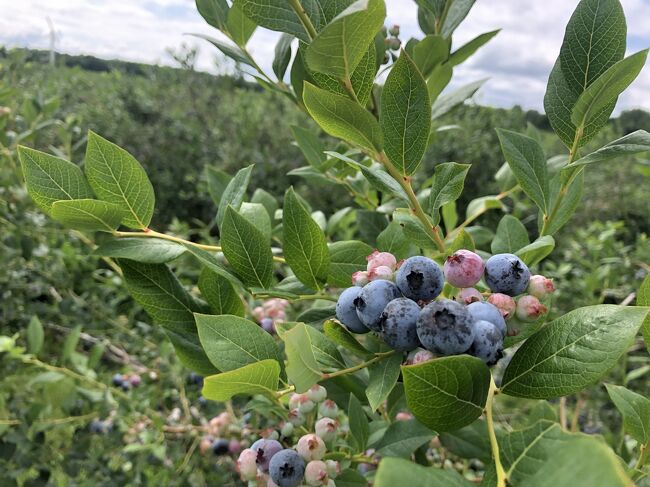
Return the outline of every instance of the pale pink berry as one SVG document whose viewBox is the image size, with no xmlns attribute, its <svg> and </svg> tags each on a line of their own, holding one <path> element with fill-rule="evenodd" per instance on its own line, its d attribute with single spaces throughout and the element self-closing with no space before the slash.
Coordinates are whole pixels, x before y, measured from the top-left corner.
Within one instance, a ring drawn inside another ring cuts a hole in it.
<svg viewBox="0 0 650 487">
<path fill-rule="evenodd" d="M 444 266 L 444 273 L 446 281 L 454 287 L 463 288 L 468 288 L 474 286 L 481 278 L 483 274 L 485 266 L 482 258 L 475 253 L 464 249 L 457 251 L 446 259 Z"/>
<path fill-rule="evenodd" d="M 391 271 L 395 269 L 397 263 L 396 259 L 394 255 L 388 252 L 381 252 L 374 250 L 367 258 L 368 263 L 367 266 L 367 270 L 370 271 L 378 267 L 383 266 L 388 267 Z"/>
<path fill-rule="evenodd" d="M 338 406 L 334 401 L 330 400 L 326 400 L 321 403 L 319 407 L 319 411 L 320 415 L 324 417 L 328 417 L 334 419 L 338 416 Z"/>
<path fill-rule="evenodd" d="M 462 288 L 457 295 L 457 301 L 465 305 L 470 304 L 473 302 L 477 302 L 482 301 L 482 294 L 476 289 L 471 287 L 469 288 Z"/>
<path fill-rule="evenodd" d="M 206 454 L 209 450 L 210 452 L 214 440 L 212 437 L 208 436 L 204 436 L 201 440 L 199 447 L 201 454 Z"/>
<path fill-rule="evenodd" d="M 321 460 L 325 454 L 326 450 L 325 444 L 321 438 L 315 434 L 308 434 L 301 437 L 297 443 L 296 450 L 306 461 L 317 460 Z"/>
<path fill-rule="evenodd" d="M 352 274 L 352 285 L 355 286 L 363 286 L 369 282 L 368 272 L 364 271 L 357 271 Z"/>
<path fill-rule="evenodd" d="M 308 463 L 305 468 L 304 479 L 306 483 L 310 486 L 315 486 L 315 487 L 327 485 L 328 481 L 328 473 L 326 463 L 319 460 L 315 460 Z"/>
<path fill-rule="evenodd" d="M 325 400 L 327 396 L 327 390 L 321 385 L 316 384 L 310 388 L 305 394 L 309 399 L 315 403 L 319 403 Z"/>
<path fill-rule="evenodd" d="M 290 409 L 294 409 L 298 407 L 301 401 L 302 394 L 295 393 L 290 396 L 289 403 L 289 405 Z"/>
<path fill-rule="evenodd" d="M 528 288 L 528 293 L 540 299 L 549 294 L 554 292 L 555 288 L 552 279 L 547 278 L 541 275 L 534 275 L 530 277 Z"/>
<path fill-rule="evenodd" d="M 242 450 L 241 442 L 239 440 L 233 439 L 229 441 L 229 453 L 233 454 L 234 455 L 239 454 Z"/>
<path fill-rule="evenodd" d="M 385 280 L 393 280 L 393 270 L 386 266 L 378 266 L 368 271 L 368 280 L 372 281 L 380 279 Z"/>
<path fill-rule="evenodd" d="M 265 311 L 263 307 L 262 306 L 258 306 L 253 309 L 252 314 L 252 315 L 258 322 L 262 320 L 265 316 Z"/>
<path fill-rule="evenodd" d="M 341 468 L 340 463 L 334 460 L 327 460 L 325 461 L 328 474 L 329 478 L 336 478 L 341 472 Z"/>
<path fill-rule="evenodd" d="M 548 308 L 541 303 L 537 297 L 529 295 L 524 295 L 517 301 L 516 312 L 517 318 L 525 322 L 534 322 L 547 312 Z"/>
<path fill-rule="evenodd" d="M 257 457 L 257 452 L 249 448 L 247 448 L 241 452 L 237 461 L 237 469 L 243 481 L 250 480 L 255 480 L 257 475 L 257 465 L 256 461 Z"/>
<path fill-rule="evenodd" d="M 338 426 L 338 422 L 333 419 L 325 417 L 318 420 L 315 424 L 315 432 L 319 437 L 325 441 L 331 441 L 335 439 L 337 434 Z"/>
<path fill-rule="evenodd" d="M 412 360 L 412 364 L 415 365 L 426 362 L 434 358 L 435 357 L 433 353 L 427 350 L 420 350 L 414 355 Z"/>
<path fill-rule="evenodd" d="M 396 414 L 395 419 L 397 421 L 407 421 L 413 419 L 413 415 L 411 413 L 403 411 L 401 411 Z"/>
<path fill-rule="evenodd" d="M 294 425 L 294 427 L 298 427 L 303 425 L 305 422 L 305 418 L 303 414 L 300 410 L 296 408 L 297 409 L 291 409 L 288 414 L 288 418 L 290 423 Z"/>
<path fill-rule="evenodd" d="M 500 293 L 494 293 L 489 296 L 487 301 L 491 304 L 498 308 L 505 320 L 514 316 L 516 308 L 516 304 L 514 299 L 510 296 Z"/>
</svg>

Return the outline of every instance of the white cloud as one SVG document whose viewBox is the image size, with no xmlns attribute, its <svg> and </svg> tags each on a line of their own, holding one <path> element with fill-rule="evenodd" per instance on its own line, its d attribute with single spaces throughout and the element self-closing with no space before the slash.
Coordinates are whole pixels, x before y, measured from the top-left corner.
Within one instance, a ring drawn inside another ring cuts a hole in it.
<svg viewBox="0 0 650 487">
<path fill-rule="evenodd" d="M 183 35 L 191 32 L 218 35 L 197 13 L 192 0 L 0 0 L 0 43 L 46 48 L 50 45 L 46 16 L 51 18 L 58 34 L 57 49 L 68 53 L 87 53 L 106 58 L 119 58 L 133 61 L 171 64 L 171 60 L 164 49 L 186 43 L 199 45 L 201 49 L 198 65 L 200 69 L 213 70 L 215 49 L 202 42 Z M 564 0 L 477 0 L 476 5 L 454 36 L 454 46 L 461 45 L 481 33 L 500 28 L 501 32 L 474 57 L 456 69 L 452 87 L 489 76 L 490 80 L 482 89 L 478 99 L 483 103 L 507 107 L 518 104 L 528 108 L 541 109 L 546 80 L 559 50 L 565 26 L 577 2 Z M 650 0 L 621 0 L 628 18 L 628 32 L 634 49 L 650 45 L 650 32 L 647 28 L 650 9 Z M 403 39 L 418 34 L 416 8 L 412 0 L 387 0 L 388 14 L 387 23 L 401 25 Z M 650 68 L 646 68 L 634 85 L 621 98 L 617 109 L 637 107 L 650 108 Z M 269 72 L 277 33 L 258 29 L 249 43 L 249 48 L 261 66 Z"/>
</svg>

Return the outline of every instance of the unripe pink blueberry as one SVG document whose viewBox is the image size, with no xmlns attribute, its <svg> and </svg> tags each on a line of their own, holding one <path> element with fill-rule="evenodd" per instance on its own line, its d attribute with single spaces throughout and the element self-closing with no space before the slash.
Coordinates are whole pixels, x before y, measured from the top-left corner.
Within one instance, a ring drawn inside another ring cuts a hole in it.
<svg viewBox="0 0 650 487">
<path fill-rule="evenodd" d="M 325 462 L 329 478 L 335 478 L 340 474 L 341 470 L 341 468 L 340 463 L 334 460 L 326 460 Z"/>
<path fill-rule="evenodd" d="M 415 365 L 428 361 L 434 358 L 435 357 L 433 353 L 427 350 L 420 350 L 414 355 L 412 360 L 412 364 Z"/>
<path fill-rule="evenodd" d="M 500 293 L 492 293 L 488 298 L 488 302 L 498 308 L 502 315 L 506 320 L 514 316 L 516 308 L 516 304 L 514 299 L 510 296 Z"/>
<path fill-rule="evenodd" d="M 525 322 L 534 322 L 547 312 L 548 308 L 541 303 L 537 297 L 530 295 L 524 295 L 517 301 L 516 314 L 517 318 Z"/>
<path fill-rule="evenodd" d="M 485 264 L 482 258 L 477 254 L 468 250 L 462 249 L 457 251 L 446 259 L 444 266 L 444 273 L 446 281 L 453 286 L 460 288 L 468 288 L 474 286 L 481 278 L 485 268 Z"/>
<path fill-rule="evenodd" d="M 374 250 L 367 258 L 368 263 L 367 266 L 367 271 L 372 271 L 372 270 L 382 266 L 388 267 L 391 271 L 395 269 L 397 263 L 396 259 L 394 255 L 388 252 L 379 252 L 378 250 Z"/>
<path fill-rule="evenodd" d="M 256 461 L 257 457 L 257 452 L 249 448 L 247 448 L 241 452 L 237 461 L 237 469 L 240 475 L 242 480 L 255 480 L 257 475 L 257 465 Z"/>
<path fill-rule="evenodd" d="M 296 450 L 300 456 L 302 456 L 306 461 L 317 460 L 321 460 L 326 452 L 326 448 L 325 444 L 321 438 L 315 434 L 308 434 L 301 437 L 297 443 Z"/>
<path fill-rule="evenodd" d="M 457 295 L 457 301 L 465 305 L 470 304 L 473 302 L 477 302 L 482 301 L 483 298 L 481 293 L 476 289 L 472 287 L 468 288 L 462 288 Z"/>
<path fill-rule="evenodd" d="M 320 404 L 319 409 L 319 414 L 324 417 L 335 419 L 338 414 L 338 406 L 334 401 L 330 400 L 325 400 Z"/>
<path fill-rule="evenodd" d="M 305 394 L 309 399 L 315 403 L 319 403 L 325 400 L 327 396 L 327 390 L 321 385 L 316 384 L 310 388 Z"/>
<path fill-rule="evenodd" d="M 295 427 L 297 427 L 302 426 L 305 422 L 305 418 L 303 414 L 297 408 L 295 409 L 291 409 L 288 414 L 288 418 L 290 423 Z"/>
<path fill-rule="evenodd" d="M 265 317 L 265 312 L 263 307 L 262 306 L 258 306 L 253 309 L 251 313 L 254 318 L 259 322 Z"/>
<path fill-rule="evenodd" d="M 413 419 L 413 415 L 411 413 L 403 411 L 401 411 L 396 414 L 395 419 L 397 421 L 407 421 Z"/>
<path fill-rule="evenodd" d="M 210 452 L 214 440 L 212 437 L 208 436 L 204 436 L 201 440 L 199 447 L 201 454 L 206 454 L 209 450 Z"/>
<path fill-rule="evenodd" d="M 315 432 L 319 437 L 325 441 L 330 441 L 335 440 L 338 428 L 338 423 L 336 420 L 329 418 L 325 417 L 318 420 L 315 424 Z"/>
<path fill-rule="evenodd" d="M 394 273 L 392 269 L 386 266 L 378 266 L 368 271 L 368 280 L 372 281 L 380 279 L 387 280 L 392 280 Z"/>
<path fill-rule="evenodd" d="M 239 454 L 242 450 L 242 447 L 240 441 L 235 439 L 231 439 L 228 446 L 229 452 L 230 454 L 235 455 Z"/>
<path fill-rule="evenodd" d="M 319 460 L 309 461 L 305 468 L 304 481 L 310 486 L 318 487 L 326 485 L 328 481 L 328 473 L 326 463 Z"/>
<path fill-rule="evenodd" d="M 352 285 L 355 286 L 363 286 L 369 282 L 368 272 L 364 271 L 357 271 L 352 274 Z"/>
<path fill-rule="evenodd" d="M 530 277 L 528 288 L 528 293 L 540 299 L 549 294 L 554 292 L 555 288 L 552 279 L 547 278 L 541 275 L 534 275 Z"/>
</svg>

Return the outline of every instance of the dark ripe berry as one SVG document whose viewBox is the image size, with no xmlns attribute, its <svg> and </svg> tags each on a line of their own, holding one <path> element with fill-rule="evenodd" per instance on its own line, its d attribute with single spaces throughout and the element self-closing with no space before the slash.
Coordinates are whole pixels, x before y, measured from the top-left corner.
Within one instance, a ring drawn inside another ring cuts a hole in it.
<svg viewBox="0 0 650 487">
<path fill-rule="evenodd" d="M 444 280 L 443 272 L 438 265 L 433 260 L 420 256 L 416 256 L 405 260 L 399 268 L 396 274 L 396 284 L 404 296 L 415 301 L 429 301 L 436 298 L 442 291 Z"/>
<path fill-rule="evenodd" d="M 301 456 L 295 450 L 285 449 L 277 453 L 270 462 L 269 473 L 272 481 L 280 487 L 295 487 L 301 483 L 304 477 L 305 467 L 305 463 Z"/>
<path fill-rule="evenodd" d="M 336 306 L 336 318 L 342 323 L 353 333 L 368 333 L 370 330 L 360 320 L 354 303 L 362 289 L 361 287 L 354 286 L 344 290 L 339 297 Z"/>
<path fill-rule="evenodd" d="M 102 434 L 106 432 L 105 424 L 103 421 L 95 419 L 96 420 L 92 420 L 89 426 L 90 432 L 96 434 Z"/>
<path fill-rule="evenodd" d="M 466 352 L 474 340 L 473 321 L 466 307 L 454 301 L 446 299 L 432 302 L 423 308 L 417 321 L 417 333 L 423 347 L 437 354 L 446 356 L 460 354 Z"/>
<path fill-rule="evenodd" d="M 530 277 L 530 272 L 527 266 L 520 258 L 513 254 L 497 254 L 490 257 L 486 263 L 485 270 L 485 280 L 489 288 L 496 293 L 502 293 L 511 296 L 516 296 L 524 292 L 528 285 Z"/>
<path fill-rule="evenodd" d="M 229 441 L 224 439 L 216 439 L 212 445 L 212 449 L 214 454 L 218 456 L 226 455 L 229 451 Z"/>
<path fill-rule="evenodd" d="M 420 342 L 417 333 L 416 323 L 420 313 L 420 307 L 413 301 L 407 298 L 397 298 L 389 303 L 384 310 L 380 322 L 381 329 L 380 334 L 385 343 L 395 350 L 400 351 L 410 351 L 420 346 Z"/>
<path fill-rule="evenodd" d="M 507 335 L 507 326 L 504 318 L 500 310 L 492 304 L 487 302 L 475 302 L 468 305 L 467 308 L 474 321 L 484 320 L 492 323 L 497 326 L 503 336 Z"/>
<path fill-rule="evenodd" d="M 393 282 L 385 280 L 376 280 L 365 285 L 359 293 L 358 297 L 354 299 L 354 302 L 359 320 L 368 328 L 374 331 L 380 331 L 379 324 L 382 312 L 389 302 L 400 296 L 399 290 Z"/>
<path fill-rule="evenodd" d="M 124 382 L 124 380 L 122 374 L 115 374 L 112 378 L 112 382 L 114 386 L 119 387 L 121 387 Z"/>
<path fill-rule="evenodd" d="M 497 326 L 493 323 L 483 320 L 479 320 L 474 323 L 474 340 L 468 352 L 469 354 L 479 358 L 484 361 L 488 365 L 494 365 L 503 355 L 503 335 Z"/>
</svg>

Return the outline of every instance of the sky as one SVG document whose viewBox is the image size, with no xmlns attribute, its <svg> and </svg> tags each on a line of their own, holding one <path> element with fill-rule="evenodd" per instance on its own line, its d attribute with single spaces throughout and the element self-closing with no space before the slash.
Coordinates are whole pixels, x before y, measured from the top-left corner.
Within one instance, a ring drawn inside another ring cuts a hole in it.
<svg viewBox="0 0 650 487">
<path fill-rule="evenodd" d="M 219 37 L 218 31 L 206 24 L 196 11 L 193 0 L 0 0 L 0 45 L 47 49 L 50 44 L 48 18 L 52 21 L 56 34 L 56 51 L 74 54 L 89 54 L 104 58 L 173 65 L 174 61 L 166 52 L 166 48 L 177 48 L 184 43 L 200 47 L 197 69 L 215 71 L 215 47 L 185 34 L 198 32 Z M 541 110 L 547 78 L 559 50 L 567 21 L 578 2 L 574 0 L 477 0 L 473 9 L 454 35 L 454 46 L 458 47 L 481 33 L 501 28 L 501 32 L 469 60 L 454 70 L 454 79 L 448 90 L 478 79 L 490 78 L 475 97 L 478 103 L 508 108 L 515 105 Z M 650 0 L 621 0 L 628 22 L 628 54 L 650 46 Z M 387 25 L 400 24 L 403 39 L 421 35 L 417 26 L 415 3 L 411 0 L 387 0 Z M 646 66 L 640 76 L 619 100 L 616 112 L 626 109 L 639 108 L 650 110 L 650 66 Z M 277 33 L 258 28 L 247 46 L 264 70 L 270 73 Z"/>
</svg>

